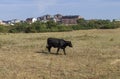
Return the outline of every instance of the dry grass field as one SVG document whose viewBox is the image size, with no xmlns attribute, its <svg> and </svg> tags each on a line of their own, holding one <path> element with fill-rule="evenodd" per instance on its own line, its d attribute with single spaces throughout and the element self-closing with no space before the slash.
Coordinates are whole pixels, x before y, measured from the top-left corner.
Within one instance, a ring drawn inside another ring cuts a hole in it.
<svg viewBox="0 0 120 79">
<path fill-rule="evenodd" d="M 120 79 L 120 29 L 106 30 L 99 30 L 93 29 L 95 30 L 83 30 L 68 32 L 64 32 L 44 33 L 34 33 L 24 34 L 26 33 L 10 34 L 6 33 L 6 34 L 1 33 L 0 36 L 0 79 Z M 66 57 L 61 49 L 58 56 L 55 53 L 57 49 L 52 48 L 52 52 L 51 54 L 47 53 L 46 45 L 46 41 L 48 37 L 52 37 L 61 38 L 72 41 L 73 47 L 73 48 L 66 47 L 66 52 L 67 54 Z"/>
</svg>

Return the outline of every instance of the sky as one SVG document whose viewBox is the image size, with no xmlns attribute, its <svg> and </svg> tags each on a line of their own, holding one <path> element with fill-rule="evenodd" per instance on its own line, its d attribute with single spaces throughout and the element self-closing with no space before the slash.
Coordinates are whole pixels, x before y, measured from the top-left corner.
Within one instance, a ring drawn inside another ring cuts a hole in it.
<svg viewBox="0 0 120 79">
<path fill-rule="evenodd" d="M 79 15 L 85 18 L 86 19 L 116 19 L 120 19 L 120 0 L 0 0 L 0 20 L 4 20 L 17 19 L 25 20 L 27 18 L 33 17 L 38 18 L 36 17 L 42 16 L 47 14 L 54 15 L 60 13 L 58 14 L 67 15 Z"/>
</svg>

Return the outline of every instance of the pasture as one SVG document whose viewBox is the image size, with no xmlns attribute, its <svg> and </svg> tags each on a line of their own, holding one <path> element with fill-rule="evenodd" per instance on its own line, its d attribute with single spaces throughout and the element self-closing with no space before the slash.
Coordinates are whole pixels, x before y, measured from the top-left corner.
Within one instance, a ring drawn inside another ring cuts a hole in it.
<svg viewBox="0 0 120 79">
<path fill-rule="evenodd" d="M 0 79 L 120 79 L 120 29 L 106 30 L 99 30 L 96 29 L 92 30 L 83 30 L 67 32 L 61 32 L 41 33 L 27 33 L 29 34 L 24 33 L 12 34 L 6 33 L 0 33 Z M 57 49 L 51 49 L 52 53 L 51 54 L 47 53 L 46 45 L 46 41 L 48 37 L 51 37 L 62 38 L 66 40 L 72 41 L 73 47 L 73 48 L 66 47 L 66 51 L 67 55 L 65 56 L 62 50 L 59 51 L 59 55 L 55 54 Z"/>
</svg>

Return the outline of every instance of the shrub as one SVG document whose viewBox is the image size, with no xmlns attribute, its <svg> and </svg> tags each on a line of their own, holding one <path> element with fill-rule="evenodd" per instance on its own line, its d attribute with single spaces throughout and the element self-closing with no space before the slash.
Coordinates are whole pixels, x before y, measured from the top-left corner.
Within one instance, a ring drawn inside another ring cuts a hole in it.
<svg viewBox="0 0 120 79">
<path fill-rule="evenodd" d="M 9 29 L 9 26 L 0 25 L 0 32 L 3 33 L 7 33 Z"/>
<path fill-rule="evenodd" d="M 30 25 L 26 23 L 18 23 L 13 26 L 10 27 L 12 28 L 8 31 L 11 33 L 16 33 L 25 32 L 27 27 Z"/>
<path fill-rule="evenodd" d="M 120 22 L 116 22 L 116 21 L 111 22 L 110 20 L 90 20 L 81 19 L 77 20 L 77 22 L 79 24 L 75 25 L 71 25 L 67 26 L 59 24 L 53 21 L 49 21 L 45 23 L 41 22 L 38 21 L 31 24 L 27 23 L 28 22 L 14 24 L 13 26 L 6 26 L 0 25 L 0 32 L 4 32 L 17 33 L 23 32 L 26 33 L 32 33 L 47 32 L 61 32 L 66 31 L 79 30 L 94 29 L 110 29 L 119 28 L 120 26 Z"/>
</svg>

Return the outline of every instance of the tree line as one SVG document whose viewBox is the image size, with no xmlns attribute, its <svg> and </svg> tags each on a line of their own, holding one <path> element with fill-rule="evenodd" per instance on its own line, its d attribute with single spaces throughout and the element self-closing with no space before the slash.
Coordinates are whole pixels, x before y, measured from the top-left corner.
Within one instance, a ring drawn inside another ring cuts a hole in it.
<svg viewBox="0 0 120 79">
<path fill-rule="evenodd" d="M 49 21 L 45 23 L 41 22 L 38 21 L 31 24 L 30 24 L 26 22 L 21 23 L 17 23 L 11 26 L 11 25 L 8 26 L 0 25 L 0 32 L 5 33 L 32 33 L 47 32 L 61 32 L 66 31 L 79 30 L 94 29 L 112 29 L 119 28 L 120 26 L 120 22 L 115 21 L 113 20 L 114 21 L 106 20 L 90 20 L 81 19 L 77 20 L 77 25 L 66 25 L 68 26 L 58 23 L 57 23 L 53 21 Z"/>
</svg>

